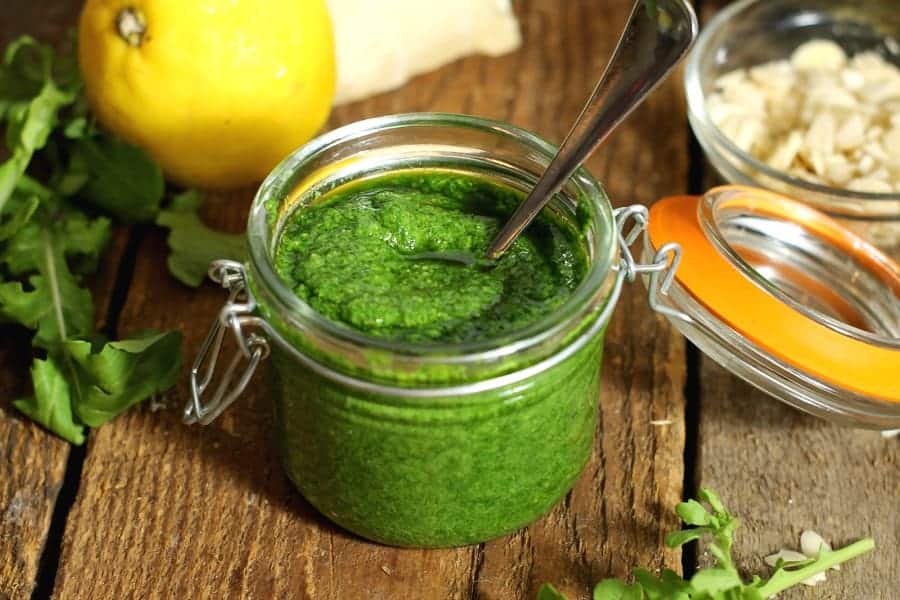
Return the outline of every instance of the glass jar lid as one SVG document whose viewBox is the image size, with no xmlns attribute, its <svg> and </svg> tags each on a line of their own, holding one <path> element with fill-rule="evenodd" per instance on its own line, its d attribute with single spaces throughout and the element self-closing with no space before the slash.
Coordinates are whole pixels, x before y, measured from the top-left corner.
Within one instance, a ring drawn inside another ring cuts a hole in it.
<svg viewBox="0 0 900 600">
<path fill-rule="evenodd" d="M 890 258 L 824 214 L 798 202 L 770 192 L 743 186 L 717 187 L 701 197 L 682 196 L 663 199 L 652 207 L 644 251 L 648 253 L 672 240 L 679 242 L 683 251 L 674 282 L 666 296 L 666 302 L 683 315 L 672 319 L 677 328 L 713 359 L 771 395 L 816 415 L 859 426 L 892 427 L 900 423 L 900 269 Z"/>
</svg>

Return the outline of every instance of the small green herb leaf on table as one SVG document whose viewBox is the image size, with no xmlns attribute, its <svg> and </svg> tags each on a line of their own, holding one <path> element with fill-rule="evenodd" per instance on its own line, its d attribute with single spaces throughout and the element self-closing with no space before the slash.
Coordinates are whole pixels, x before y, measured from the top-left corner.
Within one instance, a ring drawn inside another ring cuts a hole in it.
<svg viewBox="0 0 900 600">
<path fill-rule="evenodd" d="M 65 349 L 74 364 L 77 392 L 73 400 L 74 410 L 80 421 L 92 427 L 100 426 L 135 404 L 169 388 L 176 383 L 180 368 L 181 334 L 173 331 L 162 333 L 150 331 L 138 335 L 131 339 L 100 344 L 82 340 L 69 340 Z"/>
<path fill-rule="evenodd" d="M 82 138 L 76 142 L 69 169 L 84 175 L 85 182 L 78 192 L 84 199 L 124 222 L 143 222 L 152 221 L 158 213 L 165 191 L 165 184 L 161 170 L 142 150 L 124 141 L 105 134 Z"/>
<path fill-rule="evenodd" d="M 192 190 L 175 197 L 169 209 L 160 212 L 156 221 L 158 225 L 169 229 L 167 242 L 171 252 L 166 262 L 172 275 L 188 286 L 197 287 L 205 280 L 211 262 L 220 259 L 244 260 L 247 255 L 245 236 L 241 234 L 230 234 L 214 230 L 203 223 L 197 212 L 201 200 L 198 192 Z"/>
<path fill-rule="evenodd" d="M 53 358 L 45 360 L 36 359 L 31 369 L 34 396 L 14 400 L 13 405 L 25 415 L 73 444 L 82 444 L 84 440 L 84 426 L 75 423 L 73 417 L 70 391 L 68 382 Z"/>
</svg>

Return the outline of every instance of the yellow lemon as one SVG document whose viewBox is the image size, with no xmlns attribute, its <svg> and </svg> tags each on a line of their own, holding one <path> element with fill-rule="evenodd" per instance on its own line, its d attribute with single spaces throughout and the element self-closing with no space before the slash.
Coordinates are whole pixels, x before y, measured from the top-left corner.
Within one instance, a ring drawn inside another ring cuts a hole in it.
<svg viewBox="0 0 900 600">
<path fill-rule="evenodd" d="M 328 117 L 335 86 L 334 53 L 331 24 L 324 0 L 87 0 L 81 14 L 79 30 L 79 61 L 89 102 L 102 125 L 148 152 L 171 179 L 182 184 L 221 189 L 240 186 L 262 179 L 285 155 L 311 138 Z"/>
</svg>

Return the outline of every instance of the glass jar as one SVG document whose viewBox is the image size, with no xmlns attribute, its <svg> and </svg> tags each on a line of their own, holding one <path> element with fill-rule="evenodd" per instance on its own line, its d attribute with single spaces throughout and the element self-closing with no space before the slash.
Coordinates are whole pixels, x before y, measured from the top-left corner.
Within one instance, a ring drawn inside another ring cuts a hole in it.
<svg viewBox="0 0 900 600">
<path fill-rule="evenodd" d="M 271 347 L 272 381 L 276 434 L 286 472 L 307 500 L 332 521 L 364 537 L 391 545 L 437 547 L 480 542 L 520 528 L 546 512 L 571 488 L 590 455 L 596 423 L 603 334 L 621 287 L 616 219 L 602 187 L 583 169 L 574 174 L 546 209 L 581 233 L 588 268 L 582 283 L 562 306 L 528 327 L 497 338 L 462 344 L 410 344 L 372 337 L 325 319 L 299 298 L 278 278 L 272 260 L 285 217 L 312 204 L 335 187 L 377 174 L 415 169 L 442 169 L 487 178 L 523 192 L 530 189 L 556 152 L 554 147 L 530 133 L 502 123 L 458 115 L 414 114 L 372 119 L 340 128 L 306 145 L 283 162 L 262 185 L 253 204 L 248 223 L 250 258 L 245 275 L 237 265 L 225 265 L 221 277 L 228 281 L 246 280 L 246 290 L 239 285 L 220 322 L 238 330 L 253 369 Z M 224 394 L 224 403 L 210 409 L 197 406 L 197 416 L 208 421 L 233 399 Z M 194 384 L 195 392 L 202 393 L 212 374 Z M 210 339 L 220 341 L 225 329 L 220 329 Z"/>
</svg>

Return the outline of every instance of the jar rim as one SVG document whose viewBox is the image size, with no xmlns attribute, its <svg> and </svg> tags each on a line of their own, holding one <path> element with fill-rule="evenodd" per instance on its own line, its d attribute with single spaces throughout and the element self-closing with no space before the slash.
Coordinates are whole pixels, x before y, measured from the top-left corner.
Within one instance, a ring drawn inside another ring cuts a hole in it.
<svg viewBox="0 0 900 600">
<path fill-rule="evenodd" d="M 251 206 L 247 228 L 251 275 L 256 285 L 262 286 L 267 302 L 271 302 L 279 313 L 288 317 L 290 325 L 306 330 L 312 329 L 334 340 L 365 349 L 373 348 L 425 362 L 454 363 L 473 363 L 496 360 L 536 346 L 559 333 L 568 324 L 601 306 L 597 296 L 609 297 L 618 254 L 615 222 L 611 205 L 600 184 L 582 167 L 568 179 L 593 203 L 592 224 L 596 233 L 589 242 L 594 246 L 585 276 L 569 298 L 561 305 L 534 323 L 490 339 L 458 343 L 415 343 L 385 339 L 361 332 L 327 318 L 297 296 L 280 278 L 273 265 L 272 250 L 277 233 L 273 233 L 266 204 L 290 181 L 290 177 L 335 145 L 381 131 L 397 128 L 431 126 L 457 127 L 480 130 L 524 144 L 526 148 L 549 160 L 558 151 L 554 145 L 533 133 L 500 121 L 460 114 L 427 112 L 390 115 L 357 121 L 326 133 L 296 150 L 281 162 L 262 183 Z"/>
</svg>

